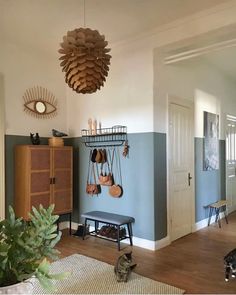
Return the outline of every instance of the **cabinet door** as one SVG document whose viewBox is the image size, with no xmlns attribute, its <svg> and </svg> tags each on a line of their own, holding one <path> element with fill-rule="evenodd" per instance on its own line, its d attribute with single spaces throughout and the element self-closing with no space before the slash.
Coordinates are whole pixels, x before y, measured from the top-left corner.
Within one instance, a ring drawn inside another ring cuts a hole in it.
<svg viewBox="0 0 236 295">
<path fill-rule="evenodd" d="M 50 204 L 50 192 L 51 194 L 50 179 L 51 175 L 50 164 L 51 159 L 50 152 L 50 147 L 45 147 L 39 148 L 41 147 L 33 148 L 33 146 L 30 150 L 30 210 L 34 205 L 37 209 L 41 203 L 46 209 Z"/>
<path fill-rule="evenodd" d="M 52 155 L 53 163 L 53 175 L 54 179 L 53 192 L 53 202 L 55 205 L 55 213 L 60 214 L 67 213 L 72 211 L 72 147 L 59 147 L 57 148 L 53 148 L 53 157 Z"/>
</svg>

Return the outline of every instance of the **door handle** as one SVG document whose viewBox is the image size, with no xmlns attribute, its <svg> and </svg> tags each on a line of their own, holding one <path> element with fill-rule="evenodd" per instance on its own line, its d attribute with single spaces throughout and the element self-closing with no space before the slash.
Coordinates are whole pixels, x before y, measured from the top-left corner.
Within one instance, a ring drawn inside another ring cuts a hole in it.
<svg viewBox="0 0 236 295">
<path fill-rule="evenodd" d="M 188 173 L 188 183 L 189 187 L 191 184 L 191 180 L 192 178 L 190 173 Z"/>
<path fill-rule="evenodd" d="M 55 184 L 55 179 L 56 181 L 55 177 L 51 177 L 53 178 L 50 178 L 50 184 Z"/>
</svg>

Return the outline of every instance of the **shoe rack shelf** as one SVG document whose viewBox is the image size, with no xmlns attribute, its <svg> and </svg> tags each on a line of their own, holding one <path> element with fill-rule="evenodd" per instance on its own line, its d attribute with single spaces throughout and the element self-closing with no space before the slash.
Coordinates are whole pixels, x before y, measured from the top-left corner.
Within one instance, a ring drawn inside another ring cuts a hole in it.
<svg viewBox="0 0 236 295">
<path fill-rule="evenodd" d="M 112 242 L 116 242 L 117 244 L 118 240 L 119 239 L 111 238 L 107 237 L 99 234 L 95 231 L 91 232 L 90 231 L 89 235 L 94 236 L 101 239 L 108 240 Z M 128 238 L 129 238 L 129 236 L 125 236 L 127 235 L 120 237 L 119 240 L 120 241 L 124 240 Z"/>
<path fill-rule="evenodd" d="M 127 127 L 125 126 L 124 126 L 119 125 L 108 128 L 93 129 L 89 130 L 85 129 L 81 130 L 82 138 L 83 141 L 87 147 L 103 147 L 116 146 L 120 146 L 124 144 L 124 143 L 127 139 Z"/>
</svg>

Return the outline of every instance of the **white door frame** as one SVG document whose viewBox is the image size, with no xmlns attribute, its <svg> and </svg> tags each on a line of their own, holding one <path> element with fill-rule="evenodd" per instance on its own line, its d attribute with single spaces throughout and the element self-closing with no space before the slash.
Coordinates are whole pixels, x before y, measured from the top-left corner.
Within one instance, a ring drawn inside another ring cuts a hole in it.
<svg viewBox="0 0 236 295">
<path fill-rule="evenodd" d="M 235 167 L 236 149 L 236 147 L 234 147 L 234 155 L 232 155 L 232 151 L 230 146 L 228 146 L 227 145 L 227 140 L 228 124 L 230 123 L 234 125 L 236 125 L 236 121 L 235 120 L 236 116 L 231 114 L 226 114 L 224 117 L 225 120 L 224 125 L 225 136 L 226 144 L 225 161 L 226 179 L 225 178 L 226 184 L 226 200 L 228 201 L 227 212 L 229 214 L 235 211 L 236 209 L 236 205 L 232 203 L 230 207 L 230 201 L 232 201 L 233 200 L 229 199 L 228 191 L 229 187 L 228 188 L 229 183 L 228 176 L 228 168 L 229 170 L 228 164 L 227 153 L 229 158 L 230 156 L 230 161 L 233 162 Z M 229 149 L 227 152 L 227 146 Z M 234 173 L 235 175 L 235 170 Z M 234 136 L 235 138 L 235 135 Z"/>
<path fill-rule="evenodd" d="M 5 151 L 4 153 L 5 147 L 5 116 L 4 95 L 4 91 L 3 78 L 0 72 L 0 220 L 4 219 L 5 217 Z"/>
<path fill-rule="evenodd" d="M 167 172 L 167 236 L 169 237 L 170 241 L 172 241 L 171 232 L 171 205 L 170 190 L 171 192 L 170 185 L 170 160 L 169 162 L 170 155 L 170 151 L 169 147 L 170 141 L 169 137 L 170 135 L 169 120 L 170 104 L 173 103 L 178 105 L 183 106 L 189 107 L 192 111 L 192 118 L 193 144 L 193 157 L 192 161 L 193 165 L 192 169 L 192 181 L 191 179 L 192 185 L 192 198 L 191 215 L 192 219 L 191 232 L 195 232 L 195 172 L 194 153 L 194 102 L 186 99 L 180 98 L 176 96 L 168 94 L 167 95 L 168 110 L 167 119 Z"/>
</svg>

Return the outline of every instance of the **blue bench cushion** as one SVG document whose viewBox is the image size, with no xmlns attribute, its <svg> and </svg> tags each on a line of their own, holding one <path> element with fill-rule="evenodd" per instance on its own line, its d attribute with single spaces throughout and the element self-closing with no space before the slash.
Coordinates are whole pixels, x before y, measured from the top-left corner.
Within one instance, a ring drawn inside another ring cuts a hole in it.
<svg viewBox="0 0 236 295">
<path fill-rule="evenodd" d="M 133 217 L 120 215 L 112 213 L 105 212 L 99 211 L 92 211 L 82 214 L 81 216 L 85 218 L 103 222 L 105 223 L 109 223 L 117 225 L 121 225 L 134 222 L 135 220 Z"/>
</svg>

